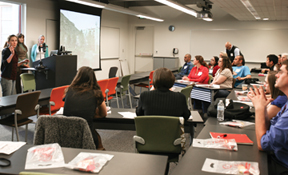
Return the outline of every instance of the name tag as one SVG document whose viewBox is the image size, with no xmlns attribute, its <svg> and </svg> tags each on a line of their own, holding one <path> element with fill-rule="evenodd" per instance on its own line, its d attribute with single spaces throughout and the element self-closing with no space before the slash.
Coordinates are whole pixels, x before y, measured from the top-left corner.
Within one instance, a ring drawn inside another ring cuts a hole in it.
<svg viewBox="0 0 288 175">
<path fill-rule="evenodd" d="M 202 72 L 200 72 L 199 71 L 198 76 L 201 76 L 202 74 Z"/>
<path fill-rule="evenodd" d="M 241 69 L 236 69 L 235 72 L 238 73 L 239 73 Z"/>
<path fill-rule="evenodd" d="M 233 53 L 230 53 L 230 56 L 233 56 Z"/>
<path fill-rule="evenodd" d="M 185 69 L 189 66 L 186 65 L 186 67 L 185 65 L 183 69 Z"/>
<path fill-rule="evenodd" d="M 212 74 L 213 73 L 213 69 L 209 69 L 209 73 Z"/>
</svg>

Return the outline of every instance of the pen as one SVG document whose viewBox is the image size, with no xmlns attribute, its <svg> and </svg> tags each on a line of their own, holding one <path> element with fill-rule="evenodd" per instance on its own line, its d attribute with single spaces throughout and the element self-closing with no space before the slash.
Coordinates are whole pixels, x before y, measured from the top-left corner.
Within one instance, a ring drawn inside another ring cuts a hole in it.
<svg viewBox="0 0 288 175">
<path fill-rule="evenodd" d="M 221 139 L 219 138 L 223 138 L 227 137 L 227 134 L 223 134 L 216 137 L 218 138 Z"/>
</svg>

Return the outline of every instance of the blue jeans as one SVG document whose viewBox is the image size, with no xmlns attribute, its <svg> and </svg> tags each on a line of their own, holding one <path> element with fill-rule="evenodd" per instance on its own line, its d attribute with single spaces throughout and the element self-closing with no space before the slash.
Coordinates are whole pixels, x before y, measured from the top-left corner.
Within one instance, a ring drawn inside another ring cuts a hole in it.
<svg viewBox="0 0 288 175">
<path fill-rule="evenodd" d="M 15 84 L 15 80 L 11 80 L 1 77 L 2 94 L 2 96 L 6 96 L 13 95 Z"/>
</svg>

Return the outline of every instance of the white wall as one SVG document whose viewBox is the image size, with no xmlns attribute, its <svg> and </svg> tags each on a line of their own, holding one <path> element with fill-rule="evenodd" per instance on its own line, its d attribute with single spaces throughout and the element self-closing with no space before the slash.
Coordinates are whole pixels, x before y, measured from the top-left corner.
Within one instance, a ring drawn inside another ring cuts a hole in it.
<svg viewBox="0 0 288 175">
<path fill-rule="evenodd" d="M 180 12 L 168 7 L 160 6 L 151 7 L 136 7 L 130 9 L 153 15 L 164 19 L 164 22 L 156 22 L 148 20 L 135 18 L 136 17 L 129 17 L 130 35 L 129 45 L 131 49 L 134 44 L 134 40 L 135 26 L 154 26 L 154 56 L 172 56 L 172 49 L 176 47 L 180 50 L 178 54 L 181 66 L 184 62 L 183 58 L 186 53 L 191 53 L 192 57 L 198 54 L 204 56 L 205 60 L 210 60 L 211 57 L 215 55 L 219 55 L 220 51 L 225 51 L 225 42 L 221 42 L 213 41 L 209 42 L 209 38 L 207 39 L 205 35 L 197 36 L 197 44 L 191 37 L 191 32 L 196 31 L 207 31 L 207 33 L 217 30 L 240 30 L 250 36 L 250 31 L 265 30 L 269 30 L 271 35 L 275 30 L 275 35 L 268 37 L 272 38 L 275 37 L 279 38 L 279 43 L 265 43 L 264 40 L 267 36 L 257 37 L 259 38 L 254 38 L 252 43 L 244 42 L 248 39 L 240 37 L 231 43 L 237 45 L 241 50 L 241 46 L 236 43 L 243 43 L 247 44 L 249 49 L 253 50 L 257 47 L 257 43 L 263 43 L 269 45 L 265 47 L 272 47 L 269 51 L 262 49 L 259 53 L 258 59 L 254 59 L 258 62 L 265 62 L 267 55 L 272 53 L 277 54 L 284 52 L 288 52 L 287 44 L 278 44 L 281 43 L 287 43 L 288 33 L 283 34 L 280 38 L 277 34 L 277 31 L 282 30 L 288 30 L 288 25 L 287 21 L 239 21 L 215 6 L 213 6 L 212 12 L 214 16 L 214 22 L 208 22 L 199 20 L 192 16 L 180 13 Z M 193 45 L 197 45 L 207 51 L 192 50 Z M 176 29 L 172 32 L 168 31 L 168 25 L 174 25 Z M 247 65 L 253 67 L 260 67 L 259 64 L 248 63 Z M 247 60 L 251 60 L 251 58 L 249 59 L 248 51 L 242 50 L 243 54 L 248 57 Z M 130 62 L 133 62 L 133 52 L 129 53 Z M 226 39 L 223 41 L 231 41 L 225 34 L 220 36 Z M 215 47 L 220 48 L 215 52 L 209 52 Z M 198 41 L 203 37 L 203 43 Z M 243 49 L 248 47 L 243 45 Z M 279 48 L 283 48 L 280 51 Z"/>
</svg>

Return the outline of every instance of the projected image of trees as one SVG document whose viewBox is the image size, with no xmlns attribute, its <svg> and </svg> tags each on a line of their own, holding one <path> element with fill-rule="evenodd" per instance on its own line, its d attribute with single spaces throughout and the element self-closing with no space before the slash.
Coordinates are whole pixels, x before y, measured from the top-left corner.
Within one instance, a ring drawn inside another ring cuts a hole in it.
<svg viewBox="0 0 288 175">
<path fill-rule="evenodd" d="M 72 51 L 73 55 L 77 55 L 78 61 L 77 59 L 78 68 L 85 65 L 87 66 L 96 67 L 99 65 L 99 52 L 100 22 L 100 18 L 97 16 L 82 14 L 77 12 L 73 12 L 64 10 L 61 10 L 60 17 L 60 44 L 65 46 L 66 51 Z"/>
</svg>

